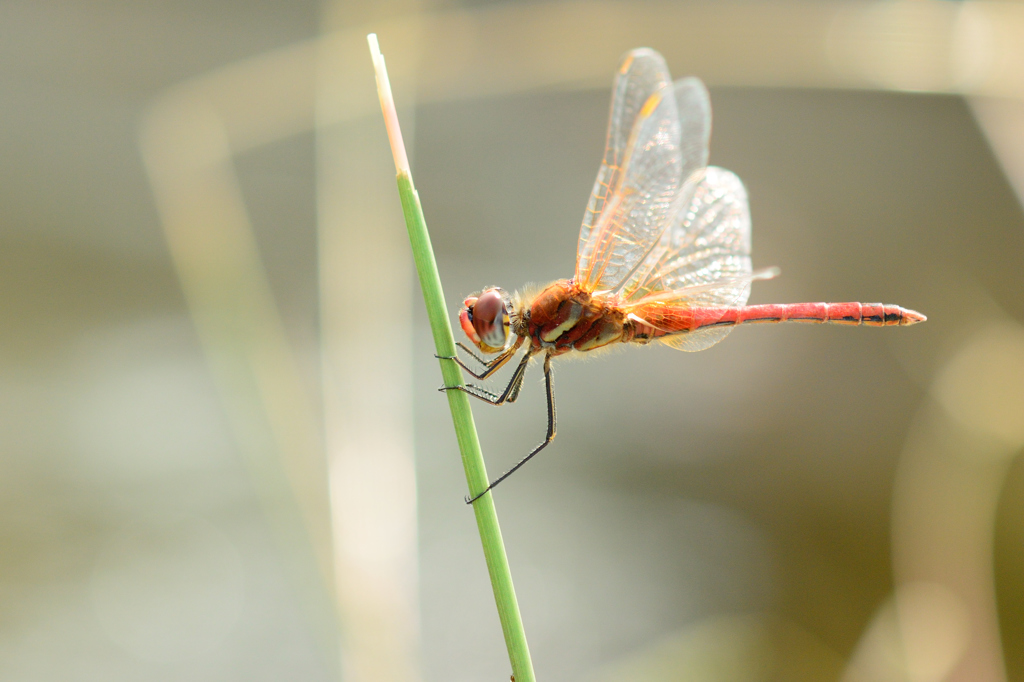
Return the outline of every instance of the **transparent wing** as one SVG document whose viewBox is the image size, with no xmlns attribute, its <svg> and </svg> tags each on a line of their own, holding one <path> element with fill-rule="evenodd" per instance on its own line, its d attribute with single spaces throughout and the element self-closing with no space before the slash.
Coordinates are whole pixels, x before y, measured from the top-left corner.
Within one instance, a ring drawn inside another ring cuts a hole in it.
<svg viewBox="0 0 1024 682">
<path fill-rule="evenodd" d="M 672 82 L 667 66 L 659 53 L 646 48 L 631 51 L 625 55 L 614 82 L 604 158 L 598 172 L 593 191 L 584 214 L 579 241 L 578 255 L 582 255 L 594 227 L 604 210 L 609 198 L 617 191 L 621 184 L 627 148 L 637 117 L 648 98 Z"/>
<path fill-rule="evenodd" d="M 650 251 L 641 266 L 635 269 L 621 287 L 619 296 L 630 302 L 658 294 L 659 300 L 684 302 L 704 306 L 742 305 L 748 297 L 752 272 L 751 259 L 750 217 L 746 192 L 739 178 L 728 170 L 710 166 L 689 195 L 689 201 L 682 203 L 655 248 Z"/>
<path fill-rule="evenodd" d="M 744 305 L 748 299 L 752 280 L 772 276 L 775 272 L 753 273 L 751 263 L 750 214 L 745 190 L 737 175 L 721 168 L 709 167 L 700 181 L 695 184 L 688 201 L 679 203 L 681 210 L 675 213 L 668 229 L 656 245 L 621 288 L 620 295 L 624 301 L 632 303 L 659 301 L 667 305 L 686 305 L 696 307 L 730 307 Z M 732 327 L 711 328 L 664 337 L 662 342 L 681 350 L 701 350 L 717 343 L 731 331 Z"/>
<path fill-rule="evenodd" d="M 628 55 L 617 77 L 605 157 L 583 220 L 578 247 L 576 281 L 587 290 L 614 290 L 644 258 L 663 234 L 685 179 L 702 171 L 706 163 L 710 123 L 710 107 L 707 91 L 698 78 L 688 78 L 669 86 L 668 74 L 660 55 L 650 50 L 638 50 Z M 631 124 L 631 131 L 624 141 L 622 132 Z"/>
<path fill-rule="evenodd" d="M 728 335 L 734 327 L 730 326 L 705 328 L 692 332 L 662 337 L 661 343 L 678 350 L 689 352 L 697 352 L 714 346 Z"/>
</svg>

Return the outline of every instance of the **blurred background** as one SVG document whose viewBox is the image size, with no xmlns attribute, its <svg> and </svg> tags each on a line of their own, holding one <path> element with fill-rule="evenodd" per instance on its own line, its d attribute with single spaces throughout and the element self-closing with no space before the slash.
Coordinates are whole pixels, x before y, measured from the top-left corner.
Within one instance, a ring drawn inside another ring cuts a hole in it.
<svg viewBox="0 0 1024 682">
<path fill-rule="evenodd" d="M 779 266 L 784 276 L 755 286 L 751 302 L 882 301 L 921 310 L 930 320 L 909 330 L 800 326 L 742 328 L 699 356 L 654 346 L 556 365 L 560 436 L 495 495 L 538 680 L 817 680 L 919 682 L 1024 680 L 1024 371 L 1024 6 L 1013 2 L 460 2 L 4 1 L 0 6 L 0 678 L 7 680 L 506 680 L 510 672 L 445 398 L 405 236 L 365 35 L 379 33 L 452 315 L 465 294 L 493 284 L 510 289 L 572 275 L 579 222 L 602 154 L 612 76 L 624 51 L 644 44 L 663 52 L 675 77 L 698 75 L 710 85 L 714 117 L 710 160 L 744 179 L 753 210 L 754 267 Z M 519 459 L 545 432 L 541 373 L 535 367 L 516 406 L 474 409 L 492 475 Z"/>
</svg>

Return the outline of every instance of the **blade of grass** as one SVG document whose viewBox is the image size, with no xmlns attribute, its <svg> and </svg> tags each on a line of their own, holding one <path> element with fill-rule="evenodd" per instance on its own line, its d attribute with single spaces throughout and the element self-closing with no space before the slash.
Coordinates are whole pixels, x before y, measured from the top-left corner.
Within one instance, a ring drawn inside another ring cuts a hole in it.
<svg viewBox="0 0 1024 682">
<path fill-rule="evenodd" d="M 375 68 L 379 97 L 396 166 L 398 187 L 409 236 L 438 356 L 451 357 L 457 353 L 447 312 L 441 283 L 418 195 L 414 187 L 385 65 L 374 33 L 368 39 Z M 515 682 L 534 682 L 535 677 L 492 495 L 488 493 L 477 500 L 473 506 Z M 486 488 L 488 479 L 470 406 L 468 396 L 460 391 L 446 391 L 471 496 Z M 461 371 L 454 361 L 441 359 L 440 366 L 445 386 L 457 386 L 462 384 Z"/>
</svg>

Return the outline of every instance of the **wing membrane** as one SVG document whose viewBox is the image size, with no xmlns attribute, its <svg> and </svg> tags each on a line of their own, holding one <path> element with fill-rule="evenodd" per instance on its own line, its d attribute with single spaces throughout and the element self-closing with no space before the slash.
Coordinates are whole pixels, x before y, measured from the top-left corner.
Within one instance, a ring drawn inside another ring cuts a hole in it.
<svg viewBox="0 0 1024 682">
<path fill-rule="evenodd" d="M 660 54 L 652 50 L 642 48 L 627 53 L 615 78 L 604 157 L 598 172 L 593 191 L 584 214 L 579 243 L 579 253 L 582 254 L 591 232 L 605 208 L 607 201 L 621 185 L 622 173 L 628 144 L 638 115 L 649 97 L 669 84 L 671 80 L 667 66 Z"/>
<path fill-rule="evenodd" d="M 706 307 L 728 307 L 744 305 L 748 299 L 752 280 L 763 275 L 753 273 L 751 264 L 750 215 L 745 189 L 736 175 L 721 168 L 709 167 L 701 180 L 695 183 L 687 201 L 678 203 L 680 209 L 673 216 L 669 226 L 657 244 L 623 284 L 619 294 L 623 300 L 635 304 L 657 301 L 667 305 L 684 305 Z M 717 343 L 731 331 L 732 327 L 713 327 L 663 338 L 663 343 L 682 350 L 701 350 Z"/>
<path fill-rule="evenodd" d="M 692 77 L 670 86 L 668 72 L 660 55 L 650 50 L 637 50 L 627 56 L 616 80 L 605 156 L 581 227 L 575 280 L 587 290 L 615 290 L 643 260 L 663 235 L 679 196 L 685 180 L 701 173 L 706 163 L 710 123 L 710 105 L 706 89 L 698 79 Z"/>
</svg>

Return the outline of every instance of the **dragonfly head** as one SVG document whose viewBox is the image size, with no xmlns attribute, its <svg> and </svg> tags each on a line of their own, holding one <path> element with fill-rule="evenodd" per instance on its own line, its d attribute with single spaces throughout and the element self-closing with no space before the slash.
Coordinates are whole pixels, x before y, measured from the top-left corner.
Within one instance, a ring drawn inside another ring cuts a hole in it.
<svg viewBox="0 0 1024 682">
<path fill-rule="evenodd" d="M 491 287 L 467 297 L 459 314 L 460 325 L 471 341 L 484 353 L 495 353 L 500 351 L 506 346 L 509 336 L 511 300 L 501 288 Z"/>
</svg>

